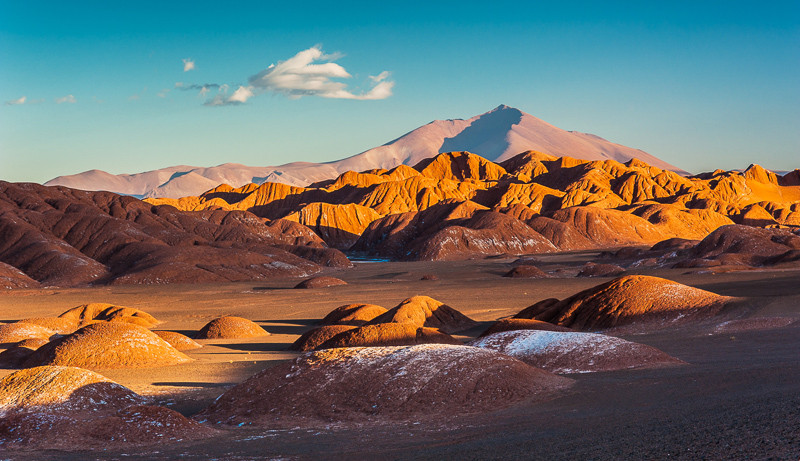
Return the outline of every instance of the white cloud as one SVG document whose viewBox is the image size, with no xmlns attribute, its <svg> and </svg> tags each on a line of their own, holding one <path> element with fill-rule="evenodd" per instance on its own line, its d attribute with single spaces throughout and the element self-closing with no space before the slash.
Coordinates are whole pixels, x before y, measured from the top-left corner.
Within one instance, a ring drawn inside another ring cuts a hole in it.
<svg viewBox="0 0 800 461">
<path fill-rule="evenodd" d="M 6 101 L 4 105 L 20 105 L 25 104 L 25 103 L 27 99 L 26 95 L 21 97 L 15 100 Z"/>
<path fill-rule="evenodd" d="M 348 90 L 346 84 L 332 79 L 343 79 L 352 77 L 341 65 L 331 62 L 343 56 L 337 53 L 329 55 L 324 54 L 319 45 L 306 50 L 301 51 L 291 58 L 276 65 L 271 65 L 266 69 L 250 77 L 249 81 L 252 87 L 258 90 L 275 92 L 283 94 L 292 99 L 299 98 L 303 96 L 315 96 L 329 98 L 366 100 L 371 99 L 385 99 L 392 95 L 392 90 L 394 82 L 386 81 L 390 74 L 385 71 L 375 77 L 369 77 L 376 85 L 368 91 L 357 94 Z"/>
<path fill-rule="evenodd" d="M 129 96 L 128 99 L 129 101 L 133 101 L 141 99 L 141 97 L 145 95 L 147 91 L 148 87 L 144 87 L 142 91 L 140 93 Z"/>
<path fill-rule="evenodd" d="M 374 82 L 380 82 L 388 78 L 391 74 L 387 71 L 382 71 L 379 75 L 375 76 L 370 76 L 369 78 Z"/>
<path fill-rule="evenodd" d="M 228 85 L 221 85 L 217 94 L 211 99 L 205 102 L 204 105 L 209 106 L 226 106 L 243 104 L 250 98 L 254 96 L 253 90 L 253 86 L 241 86 L 231 95 L 227 97 Z M 208 92 L 208 87 L 204 86 L 200 94 L 204 94 Z"/>
<path fill-rule="evenodd" d="M 184 66 L 183 69 L 184 73 L 195 69 L 195 63 L 191 58 L 187 58 L 182 60 Z"/>
<path fill-rule="evenodd" d="M 68 103 L 76 103 L 76 98 L 72 95 L 71 94 L 60 98 L 56 98 L 55 101 L 57 104 Z"/>
<path fill-rule="evenodd" d="M 234 102 L 245 103 L 249 98 L 254 96 L 253 90 L 252 86 L 245 87 L 240 85 L 239 87 L 228 99 L 229 102 Z"/>
<path fill-rule="evenodd" d="M 169 89 L 162 89 L 157 95 L 158 97 L 165 98 L 167 94 L 172 90 Z"/>
</svg>

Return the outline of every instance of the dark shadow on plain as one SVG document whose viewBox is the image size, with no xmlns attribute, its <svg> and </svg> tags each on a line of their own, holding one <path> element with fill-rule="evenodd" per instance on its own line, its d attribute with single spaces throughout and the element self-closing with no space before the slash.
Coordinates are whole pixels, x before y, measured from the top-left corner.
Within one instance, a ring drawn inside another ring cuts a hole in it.
<svg viewBox="0 0 800 461">
<path fill-rule="evenodd" d="M 215 344 L 215 346 L 238 351 L 259 352 L 277 352 L 284 351 L 289 347 L 290 343 L 241 343 L 239 344 Z"/>
<path fill-rule="evenodd" d="M 239 383 L 224 383 L 202 382 L 187 382 L 154 382 L 153 385 L 158 386 L 186 387 L 216 388 L 225 387 L 230 387 Z"/>
</svg>

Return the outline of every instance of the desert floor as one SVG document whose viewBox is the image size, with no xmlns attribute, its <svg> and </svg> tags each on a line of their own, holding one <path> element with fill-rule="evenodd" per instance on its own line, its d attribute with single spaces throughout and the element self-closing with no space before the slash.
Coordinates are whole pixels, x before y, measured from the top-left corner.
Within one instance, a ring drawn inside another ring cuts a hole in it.
<svg viewBox="0 0 800 461">
<path fill-rule="evenodd" d="M 204 440 L 135 447 L 119 452 L 0 451 L 4 459 L 192 459 L 317 458 L 354 459 L 653 459 L 797 459 L 800 454 L 800 322 L 774 329 L 713 333 L 720 320 L 622 336 L 629 340 L 652 345 L 689 364 L 664 368 L 570 375 L 579 382 L 564 395 L 549 402 L 519 405 L 490 414 L 428 418 L 412 421 L 376 421 L 354 425 L 284 420 L 273 427 L 226 428 L 220 436 Z M 263 369 L 298 355 L 284 349 L 336 306 L 357 302 L 377 304 L 390 308 L 413 295 L 428 295 L 455 308 L 483 324 L 456 337 L 466 340 L 479 334 L 493 320 L 513 314 L 539 300 L 552 297 L 561 299 L 610 279 L 602 278 L 509 279 L 500 277 L 510 269 L 511 258 L 450 262 L 360 262 L 353 269 L 329 270 L 324 273 L 348 281 L 348 285 L 322 289 L 292 290 L 298 279 L 214 285 L 119 286 L 72 289 L 19 290 L 0 294 L 0 321 L 56 315 L 72 307 L 91 302 L 104 302 L 139 308 L 164 321 L 154 329 L 178 331 L 191 336 L 212 319 L 224 314 L 251 318 L 272 334 L 264 339 L 200 341 L 205 347 L 186 353 L 196 361 L 185 365 L 133 370 L 100 370 L 101 374 L 188 416 L 200 410 L 226 389 Z M 800 270 L 746 271 L 711 274 L 668 269 L 632 272 L 663 277 L 723 295 L 742 297 L 728 317 L 788 317 L 800 320 Z M 565 268 L 567 272 L 595 254 L 576 253 L 541 256 L 543 269 Z M 424 274 L 436 274 L 438 281 L 419 281 Z M 1 377 L 14 370 L 0 370 Z"/>
</svg>

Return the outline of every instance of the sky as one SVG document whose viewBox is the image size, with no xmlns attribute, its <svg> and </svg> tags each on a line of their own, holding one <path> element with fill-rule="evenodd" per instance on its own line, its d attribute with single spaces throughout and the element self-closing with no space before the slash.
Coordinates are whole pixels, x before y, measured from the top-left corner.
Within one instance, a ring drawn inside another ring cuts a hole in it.
<svg viewBox="0 0 800 461">
<path fill-rule="evenodd" d="M 0 180 L 42 182 L 60 176 L 98 168 L 114 174 L 141 172 L 176 165 L 213 166 L 229 162 L 255 166 L 277 165 L 294 161 L 324 162 L 341 159 L 383 144 L 435 119 L 470 118 L 505 103 L 564 129 L 590 133 L 645 151 L 690 172 L 745 168 L 753 162 L 774 170 L 800 169 L 800 1 L 781 2 L 504 2 L 261 2 L 233 3 L 208 2 L 0 1 Z"/>
</svg>

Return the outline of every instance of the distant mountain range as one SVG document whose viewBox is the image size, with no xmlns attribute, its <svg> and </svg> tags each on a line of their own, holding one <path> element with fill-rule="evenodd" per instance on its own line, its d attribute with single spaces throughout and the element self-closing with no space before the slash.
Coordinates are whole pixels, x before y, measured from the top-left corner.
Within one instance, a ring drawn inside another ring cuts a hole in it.
<svg viewBox="0 0 800 461">
<path fill-rule="evenodd" d="M 386 144 L 342 160 L 325 163 L 294 162 L 279 166 L 253 167 L 230 163 L 212 167 L 177 166 L 135 174 L 114 175 L 100 170 L 93 170 L 74 175 L 60 176 L 47 182 L 47 186 L 61 185 L 77 189 L 95 191 L 102 190 L 141 197 L 178 197 L 198 195 L 223 183 L 236 187 L 251 183 L 277 182 L 297 186 L 306 186 L 312 183 L 334 178 L 349 170 L 360 172 L 375 169 L 390 169 L 402 164 L 411 166 L 444 152 L 467 151 L 475 153 L 493 162 L 502 162 L 524 151 L 533 150 L 559 157 L 565 156 L 585 160 L 602 160 L 611 159 L 623 162 L 636 158 L 654 166 L 682 174 L 686 172 L 643 151 L 610 142 L 596 135 L 563 130 L 512 107 L 502 105 L 492 110 L 469 119 L 437 120 L 420 127 Z"/>
</svg>

